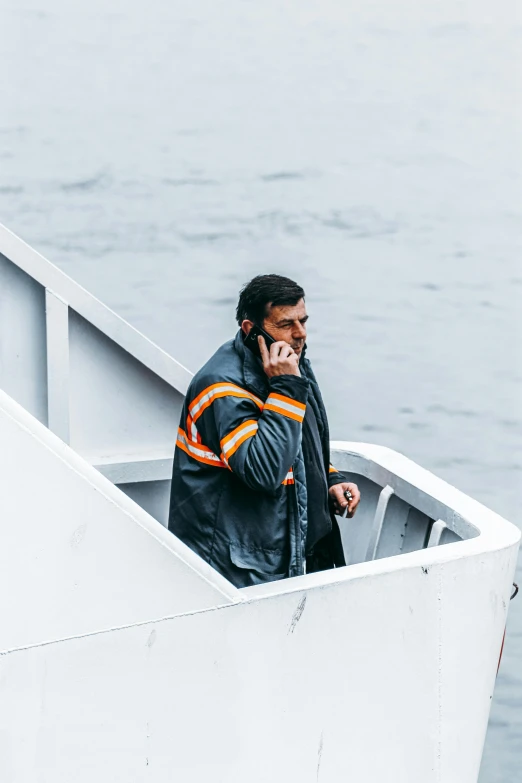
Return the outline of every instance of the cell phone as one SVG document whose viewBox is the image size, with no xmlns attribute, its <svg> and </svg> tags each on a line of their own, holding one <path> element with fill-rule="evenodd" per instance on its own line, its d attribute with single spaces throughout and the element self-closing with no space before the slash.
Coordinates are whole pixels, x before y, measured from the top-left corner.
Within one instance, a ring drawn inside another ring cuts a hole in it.
<svg viewBox="0 0 522 783">
<path fill-rule="evenodd" d="M 261 353 L 258 341 L 260 335 L 264 337 L 268 351 L 271 345 L 277 341 L 260 327 L 254 325 L 247 336 L 244 339 L 244 343 L 257 357 L 261 359 Z"/>
</svg>

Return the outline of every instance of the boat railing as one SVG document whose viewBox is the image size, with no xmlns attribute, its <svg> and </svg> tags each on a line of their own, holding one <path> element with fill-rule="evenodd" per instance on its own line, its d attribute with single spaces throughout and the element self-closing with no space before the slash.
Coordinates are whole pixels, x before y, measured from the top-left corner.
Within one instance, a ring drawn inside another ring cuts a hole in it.
<svg viewBox="0 0 522 783">
<path fill-rule="evenodd" d="M 403 456 L 386 448 L 364 444 L 332 443 L 333 463 L 348 479 L 356 482 L 364 499 L 354 519 L 341 521 L 341 531 L 348 564 L 365 562 L 474 538 L 480 533 L 473 521 L 458 513 L 445 497 L 444 489 L 447 485 Z M 430 477 L 429 489 L 423 489 L 419 481 Z"/>
<path fill-rule="evenodd" d="M 0 387 L 53 432 L 157 518 L 164 522 L 174 444 L 183 400 L 192 374 L 50 262 L 6 228 L 0 225 Z"/>
</svg>

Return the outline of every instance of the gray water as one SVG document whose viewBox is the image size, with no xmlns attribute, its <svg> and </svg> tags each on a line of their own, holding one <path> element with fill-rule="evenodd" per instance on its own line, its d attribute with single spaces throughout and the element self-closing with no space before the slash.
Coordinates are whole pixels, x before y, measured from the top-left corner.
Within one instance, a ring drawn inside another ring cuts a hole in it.
<svg viewBox="0 0 522 783">
<path fill-rule="evenodd" d="M 0 0 L 0 219 L 193 371 L 235 330 L 233 312 L 239 286 L 255 274 L 273 271 L 293 276 L 305 287 L 310 315 L 309 351 L 324 391 L 334 438 L 377 442 L 401 451 L 520 525 L 522 477 L 522 279 L 521 246 L 522 19 L 515 0 L 393 0 L 194 0 L 188 1 Z M 516 783 L 522 762 L 522 598 L 512 603 L 504 658 L 496 689 L 480 783 Z"/>
</svg>

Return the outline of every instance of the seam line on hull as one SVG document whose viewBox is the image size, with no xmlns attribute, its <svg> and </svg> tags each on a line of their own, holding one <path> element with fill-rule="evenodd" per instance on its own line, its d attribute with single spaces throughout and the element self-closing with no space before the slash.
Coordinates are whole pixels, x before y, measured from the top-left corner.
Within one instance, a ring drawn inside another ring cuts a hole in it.
<svg viewBox="0 0 522 783">
<path fill-rule="evenodd" d="M 222 609 L 244 605 L 240 602 L 230 602 L 232 603 L 171 615 L 165 616 L 154 619 L 148 619 L 136 622 L 88 632 L 61 638 L 53 639 L 3 650 L 0 650 L 0 657 L 15 653 L 61 643 L 68 642 L 93 637 L 118 631 L 122 631 L 149 625 L 153 625 L 184 617 L 188 617 Z"/>
</svg>

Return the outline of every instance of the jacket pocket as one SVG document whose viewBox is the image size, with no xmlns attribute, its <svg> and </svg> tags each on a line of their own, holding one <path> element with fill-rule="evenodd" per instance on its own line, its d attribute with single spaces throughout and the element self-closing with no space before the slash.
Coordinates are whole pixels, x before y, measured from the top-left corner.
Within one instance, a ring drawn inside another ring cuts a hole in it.
<svg viewBox="0 0 522 783">
<path fill-rule="evenodd" d="M 284 570 L 284 561 L 282 553 L 278 552 L 271 552 L 264 550 L 253 550 L 244 548 L 237 544 L 229 544 L 230 559 L 233 565 L 238 571 L 238 582 L 241 582 L 241 586 L 247 586 L 284 579 L 288 574 Z"/>
</svg>

